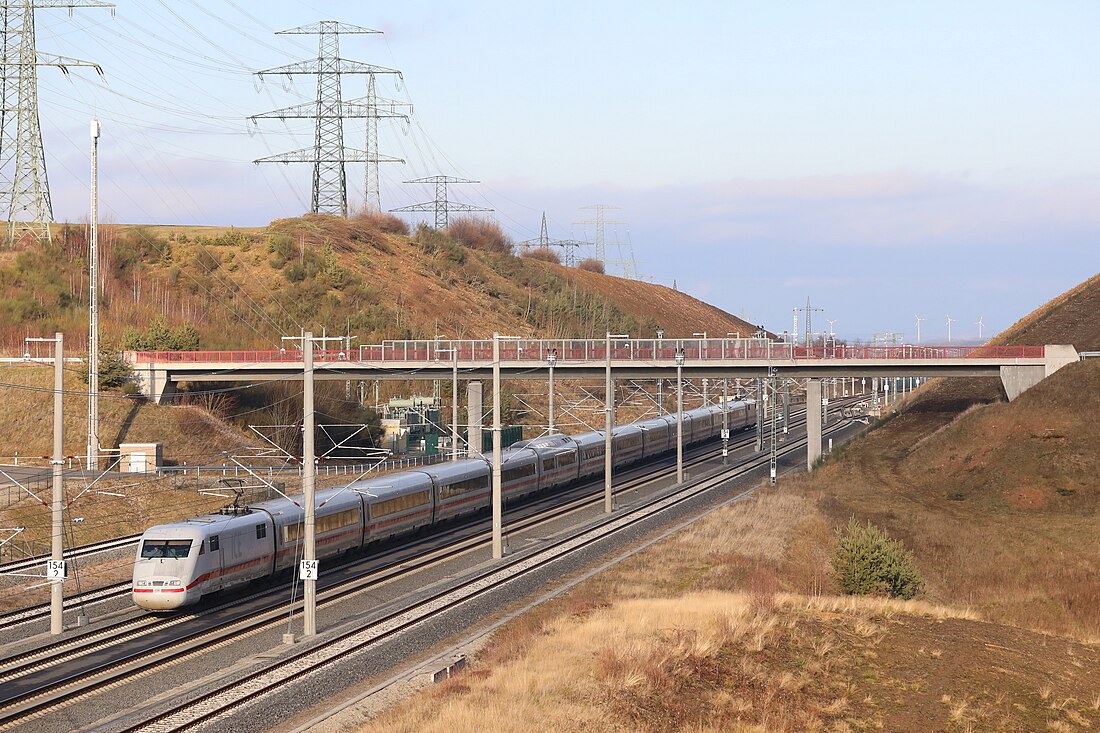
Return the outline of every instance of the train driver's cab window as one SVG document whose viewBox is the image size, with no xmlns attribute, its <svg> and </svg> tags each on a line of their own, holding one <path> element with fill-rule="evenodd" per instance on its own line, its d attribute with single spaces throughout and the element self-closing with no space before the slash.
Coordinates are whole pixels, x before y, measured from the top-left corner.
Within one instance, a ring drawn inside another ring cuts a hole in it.
<svg viewBox="0 0 1100 733">
<path fill-rule="evenodd" d="M 143 542 L 141 554 L 142 559 L 173 559 L 186 558 L 190 551 L 192 540 L 154 540 L 150 539 Z"/>
</svg>

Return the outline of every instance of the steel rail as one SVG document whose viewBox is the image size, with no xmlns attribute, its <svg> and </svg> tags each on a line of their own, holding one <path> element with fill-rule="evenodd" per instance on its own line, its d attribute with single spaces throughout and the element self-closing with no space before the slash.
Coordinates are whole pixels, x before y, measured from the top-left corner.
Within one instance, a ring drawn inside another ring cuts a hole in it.
<svg viewBox="0 0 1100 733">
<path fill-rule="evenodd" d="M 514 556 L 493 567 L 476 572 L 459 587 L 437 591 L 401 609 L 388 613 L 367 626 L 342 632 L 309 648 L 291 652 L 288 656 L 189 699 L 179 702 L 144 720 L 116 729 L 120 733 L 152 732 L 170 733 L 187 729 L 238 709 L 242 704 L 272 692 L 301 677 L 377 644 L 493 591 L 514 580 L 531 574 L 572 553 L 590 546 L 729 481 L 762 468 L 766 456 L 754 456 L 735 466 L 717 470 L 714 474 L 683 485 L 669 494 L 651 499 L 570 535 L 556 540 L 529 554 Z M 805 446 L 806 437 L 785 446 L 780 454 L 785 456 Z M 834 424 L 825 434 L 837 431 L 849 423 Z M 746 496 L 754 491 L 754 486 L 742 493 Z"/>
<path fill-rule="evenodd" d="M 0 659 L 0 683 L 13 679 L 135 637 L 218 612 L 239 604 L 279 593 L 284 587 L 266 589 L 252 595 L 235 598 L 229 602 L 194 613 L 183 612 L 169 616 L 146 615 L 121 620 L 104 627 L 89 630 L 82 634 L 57 641 L 45 646 Z M 551 511 L 554 518 L 559 518 L 591 504 L 594 492 L 554 506 L 539 514 L 517 520 L 508 527 L 510 532 L 521 531 L 537 526 Z M 665 469 L 657 476 L 632 477 L 615 489 L 616 493 L 636 490 L 671 473 L 671 469 Z M 405 572 L 423 567 L 400 560 L 374 570 L 368 580 L 395 568 Z M 694 466 L 714 458 L 714 450 L 708 446 L 693 455 L 687 465 Z M 444 549 L 455 548 L 458 553 L 478 544 L 477 537 L 453 543 Z M 339 590 L 346 594 L 346 586 L 353 585 L 363 578 L 352 578 L 327 587 L 324 591 Z M 333 567 L 345 567 L 378 557 L 361 556 Z M 125 582 L 121 593 L 130 593 L 130 582 Z M 744 439 L 742 446 L 750 444 L 752 439 Z M 386 575 L 383 580 L 389 580 L 395 576 Z M 286 602 L 279 600 L 280 607 Z"/>
<path fill-rule="evenodd" d="M 214 629 L 203 629 L 172 640 L 159 647 L 137 651 L 132 655 L 77 673 L 73 677 L 88 683 L 67 692 L 64 698 L 43 701 L 28 708 L 22 703 L 68 686 L 74 679 L 60 680 L 6 701 L 0 715 L 0 730 L 5 729 L 12 714 L 22 717 L 42 708 L 52 709 L 61 706 L 75 695 L 81 695 L 96 687 L 129 675 L 148 665 L 194 653 L 197 639 L 204 639 L 199 647 L 213 645 L 227 637 L 241 633 L 238 627 L 244 624 L 251 630 L 284 618 L 286 600 L 279 599 L 277 603 L 250 616 L 247 624 L 238 618 Z M 145 617 L 124 620 L 110 626 L 0 661 L 0 682 L 8 680 L 144 634 L 265 596 L 273 597 L 284 588 L 276 588 L 241 598 L 195 614 L 167 617 Z M 325 605 L 365 591 L 394 578 L 479 547 L 486 542 L 479 534 L 427 554 L 417 561 L 397 561 L 373 571 L 370 575 L 347 579 L 326 587 L 320 605 Z M 512 523 L 509 532 L 525 530 L 580 510 L 598 500 L 600 492 L 592 492 Z M 616 487 L 616 494 L 633 491 L 667 477 L 674 469 L 666 465 L 658 474 L 634 477 Z M 108 681 L 93 680 L 92 676 L 117 667 L 119 663 L 151 656 L 155 657 L 137 669 L 130 669 Z M 693 467 L 714 458 L 714 448 L 705 446 L 687 462 Z M 806 442 L 804 438 L 784 447 L 783 456 Z M 748 446 L 755 439 L 747 437 L 730 446 L 734 448 Z M 761 458 L 755 455 L 731 468 L 752 464 Z M 360 557 L 350 563 L 362 562 L 365 558 Z M 804 419 L 791 424 L 798 427 Z"/>
</svg>

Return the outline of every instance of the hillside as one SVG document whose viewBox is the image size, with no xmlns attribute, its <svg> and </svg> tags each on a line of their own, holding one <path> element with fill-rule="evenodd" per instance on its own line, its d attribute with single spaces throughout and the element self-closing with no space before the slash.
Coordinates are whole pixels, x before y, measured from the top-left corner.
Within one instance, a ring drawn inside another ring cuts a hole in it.
<svg viewBox="0 0 1100 733">
<path fill-rule="evenodd" d="M 491 222 L 472 222 L 440 233 L 424 226 L 409 234 L 405 223 L 389 215 L 375 214 L 348 219 L 320 215 L 278 220 L 263 229 L 111 225 L 101 228 L 101 267 L 104 277 L 101 323 L 107 343 L 135 342 L 142 330 L 160 319 L 168 329 L 186 329 L 186 342 L 212 349 L 279 346 L 279 337 L 308 329 L 333 335 L 353 335 L 356 343 L 377 343 L 384 339 L 418 337 L 484 338 L 496 331 L 517 335 L 592 337 L 611 331 L 651 337 L 659 324 L 669 337 L 690 337 L 694 331 L 749 333 L 751 325 L 670 288 L 585 272 L 511 254 L 509 243 Z M 56 228 L 54 245 L 0 253 L 0 349 L 18 355 L 24 335 L 65 331 L 73 353 L 83 349 L 87 310 L 86 243 L 84 228 L 66 225 Z"/>
<path fill-rule="evenodd" d="M 467 675 L 413 698 L 389 713 L 365 708 L 342 719 L 345 728 L 386 732 L 461 729 L 474 720 L 493 720 L 498 731 L 524 730 L 525 721 L 541 720 L 540 730 L 738 731 L 743 733 L 878 730 L 919 733 L 931 731 L 1087 731 L 1100 724 L 1100 589 L 1094 575 L 1099 564 L 1100 452 L 1100 359 L 1070 365 L 1008 404 L 996 380 L 938 380 L 925 386 L 869 432 L 836 451 L 812 475 L 783 479 L 775 490 L 762 489 L 752 501 L 722 508 L 691 528 L 657 544 L 498 631 Z M 830 563 L 837 530 L 853 517 L 878 524 L 910 548 L 925 583 L 916 603 L 839 597 Z M 1095 277 L 1023 319 L 996 340 L 1000 343 L 1072 343 L 1080 350 L 1100 350 L 1100 332 L 1093 316 L 1100 304 L 1100 277 Z"/>
</svg>

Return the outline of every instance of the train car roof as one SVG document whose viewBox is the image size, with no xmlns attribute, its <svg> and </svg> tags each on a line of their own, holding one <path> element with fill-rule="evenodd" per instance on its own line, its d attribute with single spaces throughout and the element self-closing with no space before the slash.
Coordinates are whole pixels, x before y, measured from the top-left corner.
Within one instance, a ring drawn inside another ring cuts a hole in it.
<svg viewBox="0 0 1100 733">
<path fill-rule="evenodd" d="M 659 416 L 636 422 L 632 424 L 643 430 L 664 429 L 668 427 L 675 419 L 664 416 Z"/>
<path fill-rule="evenodd" d="M 488 474 L 489 466 L 485 461 L 478 459 L 466 459 L 457 461 L 435 464 L 417 469 L 418 472 L 430 475 L 438 481 L 445 483 L 467 479 Z"/>
<path fill-rule="evenodd" d="M 513 465 L 513 466 L 525 463 L 534 463 L 537 459 L 537 453 L 532 449 L 523 448 L 517 449 L 510 448 L 502 452 L 502 466 Z"/>
<path fill-rule="evenodd" d="M 622 425 L 614 427 L 611 434 L 615 437 L 624 435 L 639 434 L 643 431 L 635 422 L 630 424 Z"/>
<path fill-rule="evenodd" d="M 572 438 L 578 446 L 582 446 L 591 445 L 604 442 L 605 439 L 603 431 L 595 431 L 572 436 Z"/>
<path fill-rule="evenodd" d="M 419 470 L 415 471 L 402 471 L 390 473 L 354 482 L 350 486 L 349 490 L 355 492 L 367 492 L 374 494 L 410 491 L 422 489 L 425 484 L 430 484 L 430 477 Z"/>
<path fill-rule="evenodd" d="M 573 439 L 570 435 L 560 434 L 544 435 L 512 444 L 510 447 L 518 449 L 523 448 L 529 448 L 536 449 L 545 448 L 572 447 Z"/>
</svg>

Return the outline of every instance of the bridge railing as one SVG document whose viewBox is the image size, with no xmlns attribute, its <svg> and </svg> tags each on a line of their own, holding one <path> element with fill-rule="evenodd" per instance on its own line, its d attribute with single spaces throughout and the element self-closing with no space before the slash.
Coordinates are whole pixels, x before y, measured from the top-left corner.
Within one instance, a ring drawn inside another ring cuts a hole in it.
<svg viewBox="0 0 1100 733">
<path fill-rule="evenodd" d="M 610 357 L 613 362 L 672 362 L 681 349 L 687 362 L 714 360 L 935 360 L 973 358 L 1043 358 L 1044 346 L 903 345 L 884 346 L 846 345 L 809 347 L 760 339 L 625 339 L 611 341 Z M 385 342 L 346 349 L 315 350 L 314 361 L 325 363 L 341 361 L 445 364 L 453 361 L 493 363 L 493 340 L 413 340 Z M 508 339 L 499 341 L 501 362 L 546 362 L 553 355 L 558 363 L 601 362 L 607 360 L 607 340 L 568 340 Z M 295 349 L 276 350 L 178 351 L 126 352 L 127 359 L 134 363 L 212 363 L 259 364 L 302 363 L 302 351 Z"/>
</svg>

